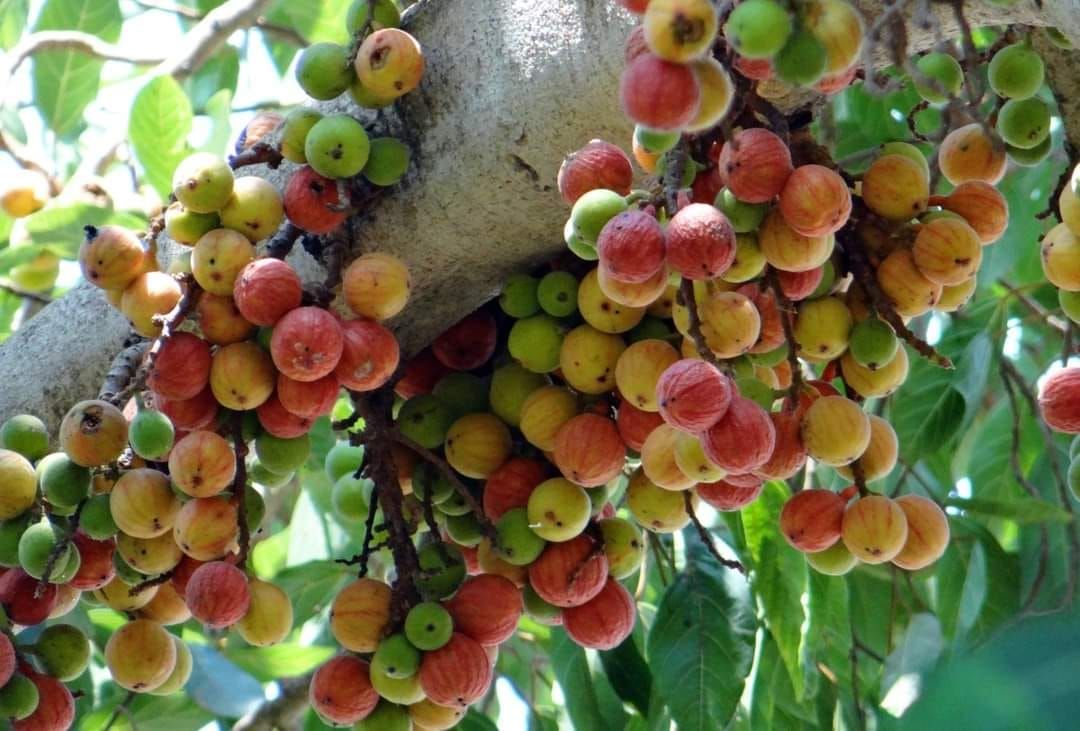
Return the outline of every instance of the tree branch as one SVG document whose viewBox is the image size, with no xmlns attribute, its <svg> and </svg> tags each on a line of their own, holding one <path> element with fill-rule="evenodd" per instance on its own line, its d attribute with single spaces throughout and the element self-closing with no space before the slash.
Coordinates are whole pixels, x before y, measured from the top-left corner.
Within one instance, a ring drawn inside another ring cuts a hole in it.
<svg viewBox="0 0 1080 731">
<path fill-rule="evenodd" d="M 271 4 L 272 0 L 229 0 L 208 13 L 190 30 L 183 36 L 177 48 L 155 68 L 155 73 L 170 75 L 178 79 L 187 77 L 204 64 L 227 40 L 232 33 L 254 25 L 259 17 Z"/>
<path fill-rule="evenodd" d="M 727 559 L 720 554 L 710 534 L 701 522 L 694 510 L 692 498 L 690 489 L 683 491 L 685 509 L 700 538 L 708 550 L 721 565 L 727 568 L 737 570 L 745 575 L 747 571 L 744 565 L 737 560 Z"/>
<path fill-rule="evenodd" d="M 0 88 L 6 89 L 12 77 L 24 61 L 41 51 L 72 50 L 96 59 L 119 61 L 139 65 L 153 66 L 162 63 L 166 58 L 160 54 L 145 54 L 133 49 L 126 49 L 106 41 L 93 34 L 68 30 L 50 30 L 35 32 L 25 37 L 5 55 L 6 62 L 0 69 Z"/>
<path fill-rule="evenodd" d="M 282 729 L 298 728 L 301 717 L 308 709 L 308 691 L 311 681 L 311 675 L 297 677 L 287 678 L 277 681 L 281 692 L 274 700 L 263 703 L 250 713 L 239 720 L 233 727 L 233 731 L 278 731 Z"/>
</svg>

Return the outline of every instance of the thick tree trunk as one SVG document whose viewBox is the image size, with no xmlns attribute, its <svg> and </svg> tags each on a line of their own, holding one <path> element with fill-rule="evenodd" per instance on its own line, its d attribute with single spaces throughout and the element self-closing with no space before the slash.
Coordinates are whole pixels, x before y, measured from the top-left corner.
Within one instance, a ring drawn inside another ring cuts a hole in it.
<svg viewBox="0 0 1080 731">
<path fill-rule="evenodd" d="M 378 121 L 406 139 L 415 151 L 414 167 L 407 180 L 364 213 L 353 253 L 377 249 L 396 253 L 409 263 L 416 288 L 408 309 L 393 323 L 407 351 L 412 352 L 497 292 L 508 274 L 548 258 L 562 248 L 561 231 L 567 211 L 555 188 L 555 174 L 564 155 L 596 136 L 627 144 L 631 127 L 619 108 L 617 88 L 625 37 L 636 21 L 609 0 L 430 0 L 411 9 L 407 25 L 423 45 L 429 62 L 423 85 Z M 126 324 L 97 291 L 83 285 L 44 310 L 0 348 L 0 420 L 20 411 L 36 413 L 54 428 L 72 403 L 95 395 L 111 359 L 128 333 Z M 966 11 L 973 26 L 1012 23 L 1055 26 L 1080 43 L 1079 0 L 1045 0 L 1041 10 L 1028 0 L 1012 8 L 969 2 Z M 925 48 L 957 31 L 947 4 L 935 4 L 938 28 L 910 28 L 910 51 Z M 1058 54 L 1059 69 L 1076 85 L 1075 54 Z M 858 2 L 870 24 L 883 13 L 881 2 Z M 288 169 L 277 172 L 256 171 L 280 183 Z M 310 265 L 300 267 L 316 277 Z"/>
</svg>

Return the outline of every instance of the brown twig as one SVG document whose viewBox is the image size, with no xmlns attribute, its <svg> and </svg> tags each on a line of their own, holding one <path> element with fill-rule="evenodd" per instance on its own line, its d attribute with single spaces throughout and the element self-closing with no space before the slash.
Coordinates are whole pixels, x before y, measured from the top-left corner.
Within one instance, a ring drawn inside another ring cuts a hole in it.
<svg viewBox="0 0 1080 731">
<path fill-rule="evenodd" d="M 378 497 L 379 485 L 374 483 L 368 507 L 368 511 L 365 521 L 365 532 L 362 541 L 361 552 L 348 559 L 339 559 L 338 562 L 347 565 L 359 565 L 358 577 L 363 578 L 368 574 L 370 556 L 377 548 L 373 545 L 374 523 L 379 505 Z M 360 476 L 362 468 L 355 475 Z"/>
<path fill-rule="evenodd" d="M 78 529 L 82 511 L 88 501 L 84 498 L 78 504 L 75 510 L 69 519 L 67 529 L 64 536 L 54 545 L 48 556 L 45 567 L 34 593 L 35 597 L 40 597 L 49 583 L 57 566 L 59 559 L 67 550 L 71 544 L 75 533 Z"/>
<path fill-rule="evenodd" d="M 97 398 L 120 406 L 117 396 L 125 391 L 126 387 L 132 382 L 139 370 L 140 364 L 153 343 L 148 340 L 142 340 L 122 350 L 114 359 L 106 375 Z"/>
<path fill-rule="evenodd" d="M 162 585 L 170 581 L 175 573 L 174 569 L 162 574 L 147 579 L 129 588 L 129 596 L 135 596 L 148 589 Z"/>
<path fill-rule="evenodd" d="M 1017 301 L 1043 321 L 1064 336 L 1067 332 L 1067 323 L 1055 315 L 1029 296 L 1020 290 L 1003 278 L 999 278 L 997 282 L 1008 291 L 1011 296 L 1015 297 Z"/>
<path fill-rule="evenodd" d="M 683 491 L 685 509 L 691 521 L 695 527 L 702 541 L 708 550 L 721 565 L 727 568 L 737 570 L 745 575 L 747 572 L 743 564 L 737 560 L 727 559 L 720 554 L 711 536 L 694 511 L 692 497 L 690 490 Z"/>
<path fill-rule="evenodd" d="M 782 326 L 788 348 L 787 359 L 791 373 L 791 381 L 786 399 L 786 410 L 791 411 L 797 408 L 802 388 L 802 371 L 801 364 L 798 358 L 796 343 L 791 319 L 795 313 L 795 306 L 783 291 L 776 270 L 769 266 L 766 278 L 776 298 Z"/>
<path fill-rule="evenodd" d="M 265 164 L 271 169 L 277 169 L 283 161 L 284 157 L 279 149 L 268 143 L 258 142 L 240 153 L 229 157 L 228 164 L 234 170 L 249 166 L 259 164 Z"/>
<path fill-rule="evenodd" d="M 707 362 L 724 372 L 729 372 L 731 367 L 725 362 L 720 360 L 709 347 L 702 330 L 702 324 L 697 302 L 694 292 L 693 280 L 683 278 L 677 296 L 678 301 L 687 308 L 688 316 L 688 330 L 699 356 Z"/>
<path fill-rule="evenodd" d="M 284 260 L 291 251 L 296 242 L 304 233 L 304 231 L 290 222 L 286 222 L 284 226 L 268 241 L 266 248 L 266 253 L 268 257 Z"/>
</svg>

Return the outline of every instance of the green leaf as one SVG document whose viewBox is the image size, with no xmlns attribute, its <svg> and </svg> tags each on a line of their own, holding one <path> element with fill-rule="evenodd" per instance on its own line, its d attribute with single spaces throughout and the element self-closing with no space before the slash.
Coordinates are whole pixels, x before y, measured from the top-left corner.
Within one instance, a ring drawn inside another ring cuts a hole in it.
<svg viewBox="0 0 1080 731">
<path fill-rule="evenodd" d="M 225 157 L 232 131 L 230 117 L 231 113 L 232 93 L 227 89 L 223 89 L 208 100 L 205 107 L 205 113 L 211 123 L 210 130 L 206 140 L 199 145 L 199 149 L 221 157 Z"/>
<path fill-rule="evenodd" d="M 609 728 L 600 710 L 599 703 L 585 650 L 571 640 L 564 631 L 556 632 L 550 645 L 550 655 L 553 669 L 566 701 L 566 709 L 575 728 Z"/>
<path fill-rule="evenodd" d="M 883 673 L 882 686 L 882 696 L 886 695 L 906 675 L 926 673 L 934 667 L 943 650 L 944 641 L 940 622 L 934 615 L 927 613 L 919 613 L 912 616 L 901 640 L 894 651 L 886 657 Z"/>
<path fill-rule="evenodd" d="M 52 50 L 35 54 L 33 58 L 33 87 L 35 104 L 46 125 L 62 138 L 71 139 L 83 127 L 83 111 L 97 96 L 103 63 L 75 50 Z M 74 30 L 92 34 L 114 43 L 119 40 L 123 20 L 118 0 L 46 0 L 34 30 Z"/>
<path fill-rule="evenodd" d="M 750 701 L 750 729 L 771 729 L 775 728 L 790 729 L 813 728 L 814 715 L 813 710 L 801 704 L 796 698 L 787 667 L 776 642 L 771 633 L 765 631 L 759 644 L 759 656 Z"/>
<path fill-rule="evenodd" d="M 909 377 L 899 393 L 890 403 L 890 419 L 899 438 L 901 454 L 907 462 L 916 463 L 921 456 L 951 443 L 955 439 L 963 419 L 966 403 L 962 395 L 952 387 L 952 376 L 950 372 L 929 363 L 915 352 L 908 350 L 911 364 Z"/>
<path fill-rule="evenodd" d="M 470 709 L 454 728 L 460 731 L 498 731 L 498 728 L 493 720 L 484 715 L 475 709 Z"/>
<path fill-rule="evenodd" d="M 335 648 L 320 646 L 305 646 L 294 644 L 280 644 L 268 647 L 247 647 L 239 646 L 225 649 L 225 657 L 262 682 L 270 682 L 280 678 L 300 676 L 313 670 L 335 654 Z"/>
<path fill-rule="evenodd" d="M 128 132 L 135 155 L 144 169 L 147 180 L 163 199 L 167 200 L 172 188 L 172 173 L 188 152 L 187 137 L 191 131 L 193 114 L 190 101 L 177 81 L 170 76 L 158 76 L 143 87 L 135 98 L 130 114 Z"/>
<path fill-rule="evenodd" d="M 638 649 L 634 636 L 630 636 L 617 647 L 612 650 L 599 652 L 599 656 L 608 680 L 620 698 L 632 706 L 644 717 L 648 717 L 651 691 L 653 683 L 650 669 Z"/>
<path fill-rule="evenodd" d="M 655 686 L 667 705 L 680 731 L 697 731 L 723 727 L 735 713 L 753 660 L 755 617 L 746 580 L 738 573 L 719 566 L 696 536 L 688 533 L 686 568 L 670 585 L 661 602 L 648 641 L 648 657 L 654 672 Z"/>
<path fill-rule="evenodd" d="M 329 605 L 338 591 L 353 577 L 348 567 L 331 561 L 314 561 L 287 568 L 282 571 L 274 578 L 274 582 L 292 598 L 294 613 L 294 625 L 298 626 Z"/>
<path fill-rule="evenodd" d="M 817 672 L 825 674 L 825 683 L 831 682 L 828 676 L 835 678 L 838 685 L 844 686 L 850 683 L 850 668 L 849 653 L 851 645 L 848 584 L 844 577 L 829 576 L 810 570 L 808 580 L 808 621 L 804 646 L 804 653 L 807 663 Z"/>
<path fill-rule="evenodd" d="M 1061 506 L 1047 501 L 1031 497 L 1024 492 L 1010 499 L 968 498 L 950 496 L 945 501 L 947 506 L 958 508 L 971 515 L 1008 519 L 1021 523 L 1064 523 L 1072 520 L 1072 516 Z"/>
<path fill-rule="evenodd" d="M 204 110 L 210 99 L 220 92 L 226 90 L 235 95 L 239 75 L 240 61 L 239 52 L 235 47 L 227 45 L 220 49 L 189 78 L 184 83 L 183 89 L 190 98 L 192 107 L 197 110 Z"/>
<path fill-rule="evenodd" d="M 84 226 L 89 225 L 95 226 L 114 225 L 126 227 L 135 230 L 144 229 L 147 222 L 145 217 L 134 213 L 113 211 L 108 209 L 83 203 L 48 207 L 25 219 L 27 232 L 35 246 L 48 247 L 59 255 L 69 259 L 75 259 L 79 248 L 85 237 Z"/>
<path fill-rule="evenodd" d="M 20 39 L 27 24 L 29 9 L 29 0 L 0 0 L 0 48 L 7 50 L 11 49 Z"/>
<path fill-rule="evenodd" d="M 772 635 L 790 675 L 795 697 L 802 699 L 804 691 L 803 672 L 799 660 L 804 612 L 802 604 L 802 596 L 806 590 L 807 568 L 805 557 L 790 546 L 779 530 L 779 514 L 790 493 L 783 482 L 769 482 L 764 487 L 760 496 L 741 511 L 745 537 L 753 565 L 753 588 L 763 607 L 765 623 Z"/>
<path fill-rule="evenodd" d="M 276 0 L 265 14 L 269 20 L 287 25 L 299 32 L 310 43 L 326 41 L 344 44 L 348 42 L 345 19 L 352 0 L 323 0 L 319 2 L 295 2 L 295 0 Z"/>
<path fill-rule="evenodd" d="M 199 728 L 213 720 L 213 715 L 196 704 L 185 694 L 178 693 L 166 696 L 137 695 L 130 705 L 131 719 L 137 729 L 151 731 L 188 731 L 194 728 Z"/>
</svg>

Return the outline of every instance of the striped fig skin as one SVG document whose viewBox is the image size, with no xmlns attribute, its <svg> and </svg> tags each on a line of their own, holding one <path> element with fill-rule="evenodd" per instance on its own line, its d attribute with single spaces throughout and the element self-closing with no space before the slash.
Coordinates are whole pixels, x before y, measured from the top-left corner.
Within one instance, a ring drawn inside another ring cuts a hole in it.
<svg viewBox="0 0 1080 731">
<path fill-rule="evenodd" d="M 788 178 L 779 196 L 779 207 L 786 222 L 797 232 L 805 236 L 817 237 L 837 232 L 848 221 L 852 207 L 851 193 L 842 177 L 834 171 L 823 166 L 811 164 L 797 167 Z"/>
<path fill-rule="evenodd" d="M 709 363 L 694 359 L 683 359 L 670 366 L 661 377 L 657 387 L 657 398 L 661 415 L 665 422 L 677 429 L 694 434 L 704 432 L 718 422 L 726 413 L 732 401 L 733 389 L 730 379 Z"/>
<path fill-rule="evenodd" d="M 819 489 L 802 490 L 788 500 L 781 511 L 780 520 L 781 531 L 791 546 L 800 551 L 810 553 L 822 551 L 830 547 L 840 539 L 845 506 L 844 500 L 837 494 L 829 490 Z"/>
</svg>

